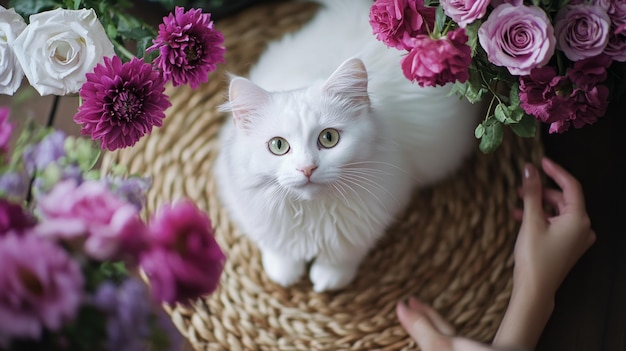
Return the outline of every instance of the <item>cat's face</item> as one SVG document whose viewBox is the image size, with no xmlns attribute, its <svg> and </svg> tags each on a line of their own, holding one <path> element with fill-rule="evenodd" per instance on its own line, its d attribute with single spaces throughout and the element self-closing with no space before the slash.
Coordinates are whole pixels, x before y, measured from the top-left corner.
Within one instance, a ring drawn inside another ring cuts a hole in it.
<svg viewBox="0 0 626 351">
<path fill-rule="evenodd" d="M 231 83 L 231 102 L 237 103 L 232 105 L 238 135 L 237 142 L 246 146 L 238 149 L 250 152 L 250 163 L 245 165 L 251 177 L 259 177 L 260 183 L 275 188 L 276 192 L 304 199 L 310 199 L 321 193 L 328 191 L 339 194 L 345 194 L 355 187 L 362 187 L 359 172 L 364 162 L 377 146 L 377 126 L 374 119 L 369 115 L 369 100 L 367 96 L 367 76 L 361 61 L 345 62 L 328 80 L 323 86 L 295 91 L 270 94 L 249 81 L 238 78 Z"/>
</svg>

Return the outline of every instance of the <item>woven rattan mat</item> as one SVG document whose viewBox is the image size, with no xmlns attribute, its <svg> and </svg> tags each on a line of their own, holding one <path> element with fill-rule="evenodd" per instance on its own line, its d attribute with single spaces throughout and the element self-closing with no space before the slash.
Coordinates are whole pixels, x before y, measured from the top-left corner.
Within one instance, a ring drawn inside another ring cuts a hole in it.
<svg viewBox="0 0 626 351">
<path fill-rule="evenodd" d="M 543 151 L 538 140 L 521 139 L 506 133 L 504 142 L 494 154 L 484 155 L 478 150 L 455 177 L 436 186 L 415 193 L 414 199 L 404 215 L 362 265 L 356 281 L 342 292 L 315 294 L 307 278 L 292 288 L 283 288 L 270 282 L 264 274 L 258 250 L 232 225 L 217 199 L 215 184 L 210 170 L 219 148 L 217 134 L 226 116 L 216 111 L 218 105 L 224 102 L 227 85 L 226 72 L 245 75 L 268 41 L 297 28 L 308 20 L 316 9 L 314 5 L 296 2 L 259 5 L 215 24 L 226 37 L 227 63 L 205 84 L 195 91 L 185 87 L 169 88 L 172 104 L 164 125 L 130 149 L 106 154 L 103 161 L 105 169 L 115 163 L 125 165 L 130 172 L 153 176 L 153 184 L 146 209 L 149 213 L 164 202 L 186 197 L 192 199 L 210 215 L 216 228 L 216 235 L 228 257 L 220 287 L 213 295 L 197 301 L 190 307 L 177 306 L 169 311 L 174 322 L 197 350 L 416 350 L 417 346 L 401 328 L 395 314 L 396 301 L 413 294 L 430 303 L 455 325 L 461 334 L 484 341 L 492 338 L 502 317 L 510 295 L 512 267 L 512 253 L 517 225 L 510 214 L 517 201 L 516 188 L 520 181 L 521 167 L 525 161 L 537 161 Z"/>
</svg>

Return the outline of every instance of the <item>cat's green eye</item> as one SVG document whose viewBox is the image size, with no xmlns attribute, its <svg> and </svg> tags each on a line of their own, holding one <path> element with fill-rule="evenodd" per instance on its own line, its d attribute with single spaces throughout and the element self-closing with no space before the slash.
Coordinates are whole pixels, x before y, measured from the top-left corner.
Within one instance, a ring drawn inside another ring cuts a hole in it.
<svg viewBox="0 0 626 351">
<path fill-rule="evenodd" d="M 287 153 L 289 151 L 290 147 L 289 143 L 283 138 L 281 137 L 275 137 L 271 139 L 270 139 L 268 143 L 268 147 L 270 152 L 275 155 L 283 155 Z"/>
<path fill-rule="evenodd" d="M 336 146 L 339 141 L 340 135 L 339 137 L 339 132 L 335 129 L 331 128 L 327 128 L 322 131 L 319 136 L 318 139 L 320 145 L 325 148 L 331 148 L 335 146 Z"/>
</svg>

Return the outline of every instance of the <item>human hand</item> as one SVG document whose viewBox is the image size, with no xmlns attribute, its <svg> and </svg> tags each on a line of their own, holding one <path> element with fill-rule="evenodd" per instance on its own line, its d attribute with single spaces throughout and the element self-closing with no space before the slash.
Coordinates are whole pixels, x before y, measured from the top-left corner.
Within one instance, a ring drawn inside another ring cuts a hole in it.
<svg viewBox="0 0 626 351">
<path fill-rule="evenodd" d="M 513 286 L 513 293 L 518 294 L 521 289 L 536 297 L 544 296 L 553 299 L 555 293 L 568 273 L 576 262 L 595 240 L 595 234 L 590 225 L 590 220 L 585 208 L 585 201 L 580 183 L 563 168 L 547 158 L 543 158 L 542 167 L 545 173 L 554 180 L 561 190 L 543 188 L 538 170 L 530 163 L 525 166 L 523 183 L 521 191 L 524 207 L 523 211 L 517 213 L 516 217 L 521 217 L 522 223 L 515 246 L 514 256 L 515 262 Z M 553 207 L 555 213 L 551 214 L 544 210 L 544 204 Z"/>
<path fill-rule="evenodd" d="M 455 336 L 454 328 L 432 308 L 414 298 L 409 298 L 408 303 L 400 302 L 397 305 L 397 314 L 400 321 L 405 329 L 418 344 L 422 351 L 485 351 L 496 350 L 491 347 L 463 337 Z"/>
</svg>

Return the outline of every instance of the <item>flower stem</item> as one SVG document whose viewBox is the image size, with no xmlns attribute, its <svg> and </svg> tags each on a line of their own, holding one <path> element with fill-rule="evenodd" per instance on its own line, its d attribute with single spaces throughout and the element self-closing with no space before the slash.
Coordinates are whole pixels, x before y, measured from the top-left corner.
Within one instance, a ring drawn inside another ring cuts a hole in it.
<svg viewBox="0 0 626 351">
<path fill-rule="evenodd" d="M 113 41 L 115 48 L 126 58 L 130 60 L 131 60 L 136 56 L 128 50 L 125 46 L 117 41 Z"/>
<path fill-rule="evenodd" d="M 46 127 L 52 127 L 56 114 L 56 113 L 60 99 L 59 95 L 55 95 L 53 101 L 46 125 Z"/>
</svg>

